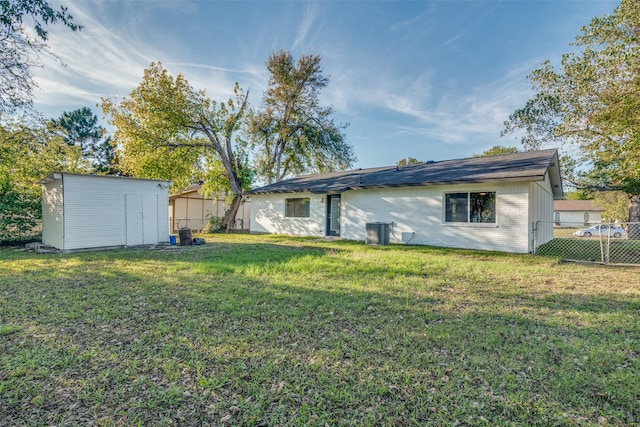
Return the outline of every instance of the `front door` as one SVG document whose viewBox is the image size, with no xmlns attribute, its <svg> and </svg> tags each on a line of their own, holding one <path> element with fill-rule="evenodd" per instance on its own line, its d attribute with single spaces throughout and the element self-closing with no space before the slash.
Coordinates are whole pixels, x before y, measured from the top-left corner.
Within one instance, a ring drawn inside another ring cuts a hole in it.
<svg viewBox="0 0 640 427">
<path fill-rule="evenodd" d="M 340 236 L 340 223 L 341 201 L 341 195 L 329 195 L 327 198 L 327 236 Z"/>
</svg>

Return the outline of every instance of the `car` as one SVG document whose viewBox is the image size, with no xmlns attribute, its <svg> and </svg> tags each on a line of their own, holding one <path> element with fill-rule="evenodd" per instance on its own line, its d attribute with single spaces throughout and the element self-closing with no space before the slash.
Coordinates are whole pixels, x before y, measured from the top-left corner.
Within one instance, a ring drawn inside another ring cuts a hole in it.
<svg viewBox="0 0 640 427">
<path fill-rule="evenodd" d="M 599 224 L 580 230 L 576 230 L 573 234 L 579 237 L 604 236 L 608 236 L 616 238 L 620 238 L 626 235 L 627 233 L 624 229 L 614 225 L 604 224 Z"/>
</svg>

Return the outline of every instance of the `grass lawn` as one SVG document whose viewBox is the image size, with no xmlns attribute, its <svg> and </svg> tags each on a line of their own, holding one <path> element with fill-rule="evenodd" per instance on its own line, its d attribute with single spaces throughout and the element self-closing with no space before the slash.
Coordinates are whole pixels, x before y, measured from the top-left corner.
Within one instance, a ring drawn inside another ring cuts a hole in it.
<svg viewBox="0 0 640 427">
<path fill-rule="evenodd" d="M 0 425 L 96 425 L 100 426 L 161 425 L 319 425 L 421 426 L 426 425 L 639 425 L 640 413 L 640 268 L 611 268 L 558 263 L 556 258 L 418 247 L 365 247 L 362 243 L 247 235 L 209 235 L 205 246 L 172 250 L 125 250 L 63 255 L 39 255 L 5 248 L 0 255 Z"/>
</svg>

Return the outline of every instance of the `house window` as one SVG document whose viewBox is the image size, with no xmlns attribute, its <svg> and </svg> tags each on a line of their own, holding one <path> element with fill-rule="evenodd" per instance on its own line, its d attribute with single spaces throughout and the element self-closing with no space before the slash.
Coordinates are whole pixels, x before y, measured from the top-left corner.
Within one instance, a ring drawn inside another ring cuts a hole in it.
<svg viewBox="0 0 640 427">
<path fill-rule="evenodd" d="M 584 212 L 584 226 L 589 225 L 589 212 Z"/>
<path fill-rule="evenodd" d="M 285 200 L 285 217 L 310 217 L 310 198 L 293 198 Z"/>
<path fill-rule="evenodd" d="M 445 222 L 482 223 L 496 223 L 495 201 L 496 197 L 496 192 L 466 192 L 464 193 L 451 193 L 445 194 Z"/>
</svg>

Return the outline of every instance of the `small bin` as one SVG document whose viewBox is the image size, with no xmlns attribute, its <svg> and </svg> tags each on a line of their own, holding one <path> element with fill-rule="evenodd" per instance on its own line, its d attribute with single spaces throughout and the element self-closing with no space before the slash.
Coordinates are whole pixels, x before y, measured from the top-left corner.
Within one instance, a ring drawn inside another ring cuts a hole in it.
<svg viewBox="0 0 640 427">
<path fill-rule="evenodd" d="M 169 238 L 169 242 L 171 246 L 175 246 L 177 243 L 177 239 L 175 235 L 170 235 Z"/>
<path fill-rule="evenodd" d="M 189 246 L 193 244 L 193 241 L 191 229 L 187 227 L 186 227 L 179 229 L 179 245 L 182 246 Z"/>
</svg>

